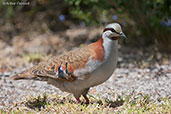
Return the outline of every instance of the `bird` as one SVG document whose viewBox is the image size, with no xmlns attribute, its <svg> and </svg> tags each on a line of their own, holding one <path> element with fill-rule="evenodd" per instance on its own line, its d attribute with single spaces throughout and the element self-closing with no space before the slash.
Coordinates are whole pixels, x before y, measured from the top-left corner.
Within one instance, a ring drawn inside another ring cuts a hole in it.
<svg viewBox="0 0 171 114">
<path fill-rule="evenodd" d="M 53 57 L 46 61 L 41 62 L 38 64 L 24 71 L 13 76 L 11 76 L 11 79 L 16 80 L 25 79 L 46 81 L 47 83 L 52 85 L 60 89 L 60 90 L 68 92 L 73 94 L 77 102 L 77 103 L 81 103 L 80 97 L 83 96 L 86 101 L 86 104 L 89 104 L 89 100 L 87 96 L 87 94 L 90 88 L 98 85 L 103 83 L 104 82 L 109 79 L 109 78 L 113 73 L 116 68 L 117 64 L 118 52 L 118 39 L 123 38 L 127 38 L 125 34 L 123 32 L 120 24 L 118 23 L 111 23 L 106 26 L 105 27 L 99 39 L 95 42 L 86 45 Z"/>
</svg>

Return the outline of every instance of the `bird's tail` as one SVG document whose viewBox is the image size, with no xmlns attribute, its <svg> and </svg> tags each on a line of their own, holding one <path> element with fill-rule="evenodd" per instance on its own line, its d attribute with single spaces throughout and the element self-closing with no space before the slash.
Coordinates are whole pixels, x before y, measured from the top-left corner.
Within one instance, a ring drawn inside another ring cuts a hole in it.
<svg viewBox="0 0 171 114">
<path fill-rule="evenodd" d="M 48 81 L 48 77 L 47 77 L 43 74 L 44 72 L 44 70 L 42 70 L 42 66 L 44 69 L 44 64 L 40 64 L 42 63 L 39 64 L 34 66 L 29 69 L 15 75 L 10 77 L 10 79 L 17 80 L 24 79 L 33 80 Z"/>
<path fill-rule="evenodd" d="M 15 75 L 10 77 L 10 79 L 16 80 L 25 79 L 33 79 L 37 77 L 31 73 L 29 72 L 31 71 L 27 70 L 25 71 L 24 71 Z"/>
<path fill-rule="evenodd" d="M 35 69 L 39 68 L 40 66 L 41 65 L 36 65 L 22 72 L 10 77 L 10 78 L 14 80 L 27 79 L 35 79 L 36 77 L 36 75 L 34 73 Z"/>
</svg>

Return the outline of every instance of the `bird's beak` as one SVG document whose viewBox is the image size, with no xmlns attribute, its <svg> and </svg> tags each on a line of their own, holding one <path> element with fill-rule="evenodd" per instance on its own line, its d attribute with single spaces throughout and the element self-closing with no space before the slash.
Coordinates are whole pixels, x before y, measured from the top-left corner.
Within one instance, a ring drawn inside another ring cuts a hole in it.
<svg viewBox="0 0 171 114">
<path fill-rule="evenodd" d="M 128 37 L 122 32 L 120 34 L 121 37 L 126 38 Z"/>
</svg>

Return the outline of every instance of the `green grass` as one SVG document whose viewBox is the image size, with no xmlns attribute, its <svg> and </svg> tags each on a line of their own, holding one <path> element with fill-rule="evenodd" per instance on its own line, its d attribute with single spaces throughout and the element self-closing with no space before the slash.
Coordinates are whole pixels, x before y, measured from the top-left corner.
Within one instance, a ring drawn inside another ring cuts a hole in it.
<svg viewBox="0 0 171 114">
<path fill-rule="evenodd" d="M 21 114 L 25 113 L 32 114 L 38 113 L 38 112 L 42 114 L 48 113 L 67 114 L 115 114 L 113 113 L 120 114 L 167 114 L 171 114 L 171 99 L 167 98 L 162 98 L 160 99 L 160 103 L 157 103 L 149 98 L 149 96 L 142 94 L 133 95 L 121 96 L 118 95 L 116 99 L 112 101 L 113 100 L 105 99 L 100 99 L 96 97 L 89 96 L 90 100 L 91 101 L 89 105 L 84 104 L 84 101 L 81 105 L 76 103 L 74 98 L 70 96 L 68 97 L 64 97 L 56 95 L 45 94 L 41 94 L 41 95 L 34 97 L 36 96 L 29 96 L 25 101 L 19 102 L 12 107 L 13 108 L 7 110 L 3 109 L 0 110 L 0 114 Z"/>
<path fill-rule="evenodd" d="M 43 60 L 43 54 L 41 53 L 31 53 L 27 55 L 23 55 L 25 56 L 23 57 L 25 61 L 34 63 L 38 63 Z"/>
</svg>

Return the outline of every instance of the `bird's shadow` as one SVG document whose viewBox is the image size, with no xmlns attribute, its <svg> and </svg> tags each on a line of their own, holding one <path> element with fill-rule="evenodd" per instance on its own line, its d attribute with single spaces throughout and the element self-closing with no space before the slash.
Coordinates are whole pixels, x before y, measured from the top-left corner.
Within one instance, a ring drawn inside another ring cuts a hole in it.
<svg viewBox="0 0 171 114">
<path fill-rule="evenodd" d="M 124 104 L 124 100 L 118 100 L 114 101 L 111 101 L 107 102 L 107 106 L 111 107 L 109 108 L 114 108 L 122 106 Z"/>
<path fill-rule="evenodd" d="M 102 102 L 102 100 L 98 100 L 98 101 L 92 103 L 92 104 L 95 103 L 99 105 L 104 105 L 106 107 L 112 108 L 116 108 L 122 106 L 124 104 L 124 100 L 122 99 L 118 100 L 118 98 L 116 101 L 108 100 L 108 99 L 104 101 L 106 102 Z"/>
<path fill-rule="evenodd" d="M 49 104 L 48 99 L 47 101 L 47 96 L 42 96 L 44 97 L 37 96 L 39 97 L 28 100 L 25 102 L 25 106 L 29 108 L 34 110 L 38 109 L 40 111 L 43 107 L 44 109 L 46 105 Z"/>
<path fill-rule="evenodd" d="M 77 102 L 71 98 L 65 98 L 65 97 L 61 99 L 56 98 L 48 99 L 47 96 L 43 96 L 43 97 L 38 96 L 38 97 L 28 100 L 25 102 L 25 106 L 31 109 L 36 110 L 38 109 L 40 111 L 42 109 L 46 108 L 46 105 L 50 105 L 52 102 L 56 104 L 54 105 L 63 104 L 63 105 L 67 102 L 73 104 L 77 104 Z M 104 100 L 106 101 L 103 101 L 99 99 L 100 100 L 91 101 L 90 104 L 93 104 L 103 105 L 106 107 L 112 108 L 116 108 L 122 106 L 124 104 L 124 100 L 122 99 L 117 99 L 114 101 L 107 99 Z M 86 107 L 89 105 L 88 103 L 87 105 L 84 101 L 80 104 L 83 105 Z"/>
</svg>

